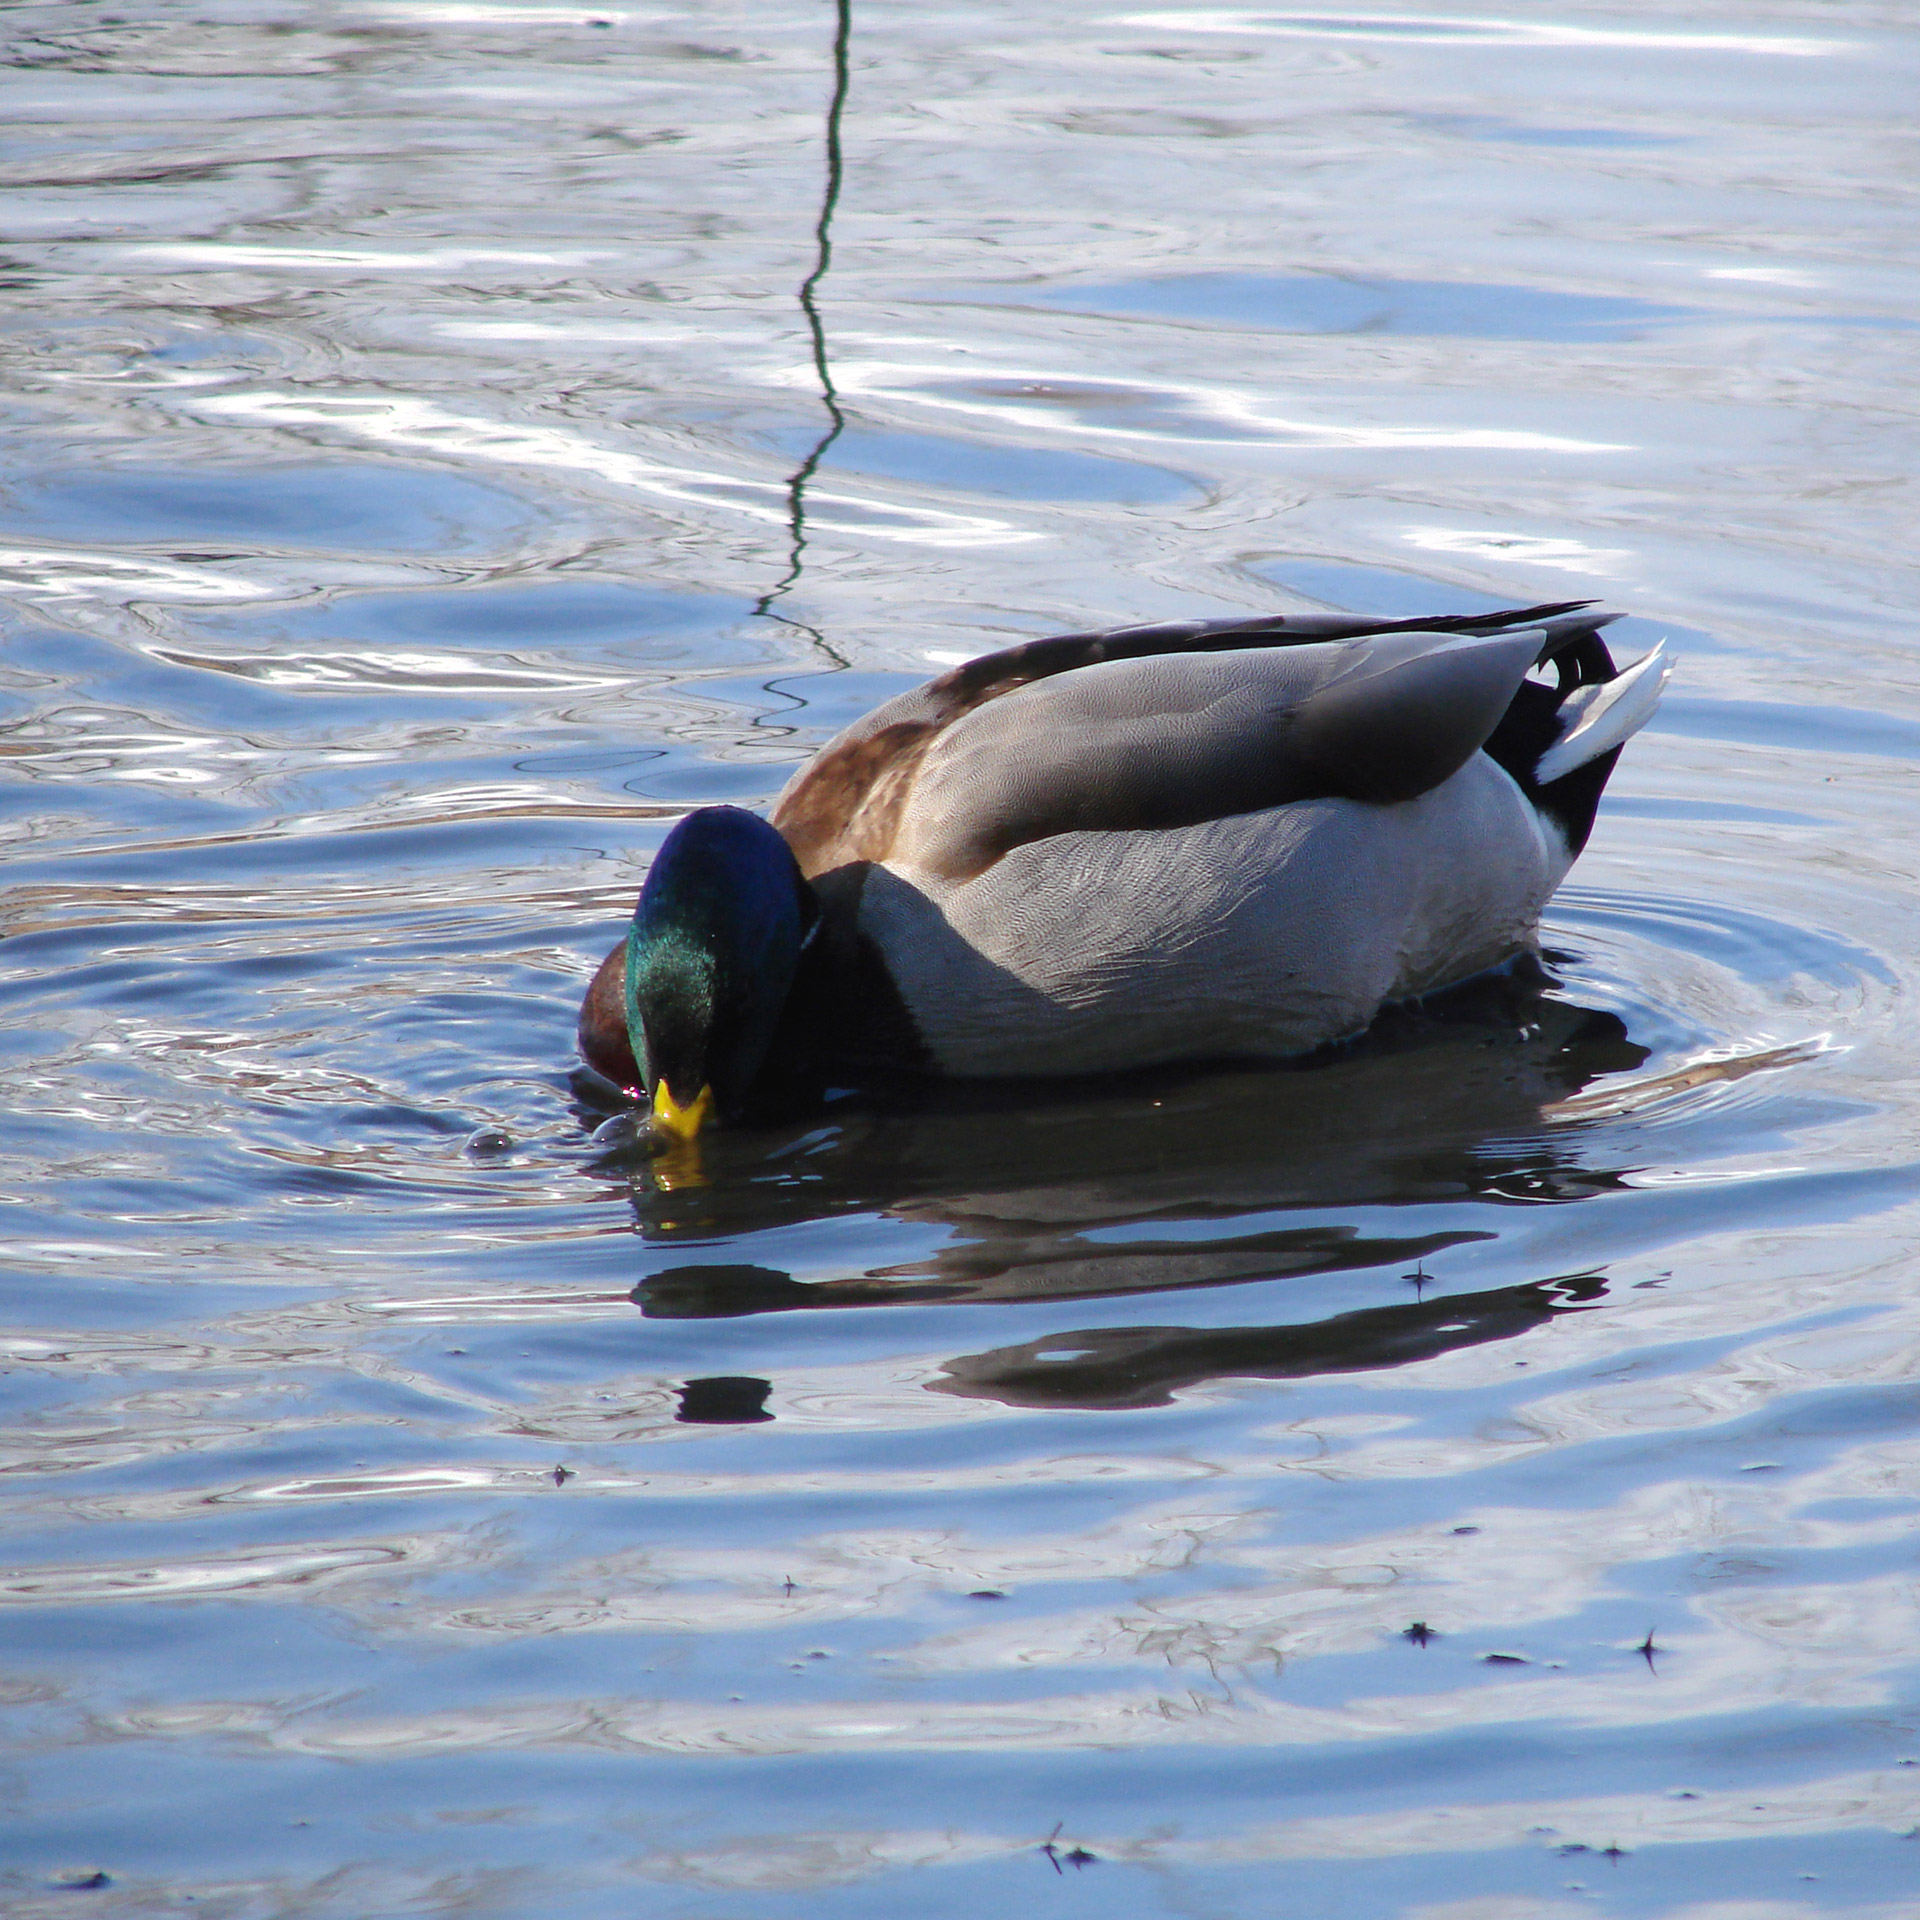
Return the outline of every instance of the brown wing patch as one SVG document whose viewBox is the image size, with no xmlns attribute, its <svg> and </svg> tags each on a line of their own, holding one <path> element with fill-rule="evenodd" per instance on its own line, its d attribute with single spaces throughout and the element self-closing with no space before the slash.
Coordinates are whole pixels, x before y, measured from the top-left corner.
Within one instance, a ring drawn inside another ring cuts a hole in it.
<svg viewBox="0 0 1920 1920">
<path fill-rule="evenodd" d="M 901 809 L 928 746 L 940 729 L 930 722 L 900 722 L 871 735 L 829 747 L 809 768 L 806 779 L 779 804 L 771 822 L 787 840 L 804 875 L 809 879 L 854 862 L 882 860 L 892 845 Z"/>
<path fill-rule="evenodd" d="M 855 862 L 883 860 L 892 848 L 901 813 L 929 746 L 945 728 L 988 701 L 1038 678 L 1101 658 L 1098 635 L 1033 642 L 964 664 L 889 705 L 903 716 L 866 732 L 857 727 L 828 746 L 776 806 L 771 822 L 787 839 L 806 878 Z"/>
</svg>

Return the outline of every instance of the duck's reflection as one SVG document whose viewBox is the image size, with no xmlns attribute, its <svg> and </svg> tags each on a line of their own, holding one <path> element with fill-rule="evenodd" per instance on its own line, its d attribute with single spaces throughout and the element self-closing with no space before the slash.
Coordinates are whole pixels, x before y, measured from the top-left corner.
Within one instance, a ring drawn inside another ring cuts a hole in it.
<svg viewBox="0 0 1920 1920">
<path fill-rule="evenodd" d="M 641 1163 L 628 1167 L 641 1236 L 660 1251 L 836 1218 L 856 1233 L 861 1215 L 933 1229 L 925 1256 L 834 1277 L 801 1280 L 775 1266 L 681 1259 L 641 1280 L 631 1296 L 649 1318 L 687 1320 L 879 1305 L 1037 1302 L 1156 1293 L 1369 1269 L 1413 1279 L 1444 1249 L 1496 1238 L 1505 1207 L 1580 1199 L 1620 1186 L 1626 1169 L 1602 1164 L 1605 1132 L 1553 1122 L 1549 1109 L 1603 1074 L 1637 1068 L 1647 1057 L 1614 1016 L 1558 1001 L 1541 977 L 1498 980 L 1381 1024 L 1359 1047 L 1290 1070 L 1197 1072 L 1135 1085 L 944 1091 L 866 1105 L 784 1133 L 715 1135 L 708 1181 L 695 1189 L 660 1186 Z M 1378 1305 L 1300 1324 L 1199 1329 L 1155 1324 L 1060 1333 L 952 1358 L 930 1384 L 936 1391 L 1031 1408 L 1129 1409 L 1164 1405 L 1180 1390 L 1220 1377 L 1279 1379 L 1386 1368 L 1518 1334 L 1604 1298 L 1604 1280 L 1591 1274 Z M 688 1381 L 677 1418 L 698 1425 L 766 1420 L 766 1382 L 745 1377 Z"/>
<path fill-rule="evenodd" d="M 1464 1347 L 1514 1337 L 1558 1315 L 1590 1307 L 1605 1295 L 1605 1283 L 1595 1275 L 1584 1275 L 1350 1312 L 1311 1324 L 1194 1330 L 1176 1327 L 1105 1328 L 1062 1334 L 949 1360 L 932 1386 L 938 1391 L 1029 1408 L 1133 1409 L 1165 1405 L 1182 1389 L 1220 1378 L 1288 1379 L 1390 1368 Z"/>
<path fill-rule="evenodd" d="M 703 1185 L 663 1188 L 639 1161 L 626 1166 L 641 1236 L 663 1252 L 812 1222 L 873 1216 L 932 1230 L 924 1256 L 805 1284 L 769 1267 L 677 1262 L 643 1281 L 633 1297 L 651 1317 L 688 1319 L 840 1306 L 1112 1296 L 1388 1266 L 1403 1269 L 1499 1230 L 1490 1206 L 1576 1200 L 1618 1187 L 1625 1169 L 1595 1163 L 1599 1131 L 1549 1123 L 1542 1112 L 1603 1074 L 1637 1067 L 1647 1056 L 1613 1016 L 1551 999 L 1540 981 L 1503 980 L 1379 1027 L 1360 1047 L 1298 1068 L 1161 1074 L 1141 1083 L 926 1091 L 913 1101 L 871 1102 L 783 1132 L 714 1135 Z"/>
</svg>

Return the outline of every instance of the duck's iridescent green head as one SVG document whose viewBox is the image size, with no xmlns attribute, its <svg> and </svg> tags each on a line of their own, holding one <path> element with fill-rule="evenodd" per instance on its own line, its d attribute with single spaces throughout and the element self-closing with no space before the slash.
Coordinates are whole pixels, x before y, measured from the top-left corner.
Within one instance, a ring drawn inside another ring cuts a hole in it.
<svg viewBox="0 0 1920 1920">
<path fill-rule="evenodd" d="M 690 1137 L 712 1113 L 735 1118 L 745 1106 L 787 1000 L 817 906 L 784 838 L 762 819 L 738 807 L 704 807 L 679 822 L 662 845 L 644 884 L 627 938 L 625 985 L 627 1029 L 660 1128 Z"/>
</svg>

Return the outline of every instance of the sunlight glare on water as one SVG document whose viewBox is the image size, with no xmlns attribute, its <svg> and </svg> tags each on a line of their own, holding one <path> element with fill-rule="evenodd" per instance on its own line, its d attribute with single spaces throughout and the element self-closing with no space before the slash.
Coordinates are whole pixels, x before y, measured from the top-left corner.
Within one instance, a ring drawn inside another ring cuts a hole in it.
<svg viewBox="0 0 1920 1920">
<path fill-rule="evenodd" d="M 72 0 L 6 6 L 0 260 L 11 430 L 0 508 L 0 1064 L 6 1117 L 0 1900 L 9 1914 L 818 1916 L 1007 1913 L 1791 1920 L 1920 1916 L 1920 1344 L 1916 1212 L 1914 439 L 1920 284 L 1908 155 L 1920 36 L 1902 10 L 1851 3 L 1515 11 L 508 4 L 482 0 Z M 574 1068 L 574 1011 L 667 827 L 702 803 L 760 804 L 836 728 L 941 666 L 1041 633 L 1174 616 L 1339 607 L 1394 617 L 1586 597 L 1620 608 L 1623 654 L 1666 637 L 1682 665 L 1544 931 L 1550 972 L 1386 1019 L 1362 1045 L 1302 1065 L 867 1104 L 710 1142 L 699 1184 L 662 1178 Z"/>
</svg>

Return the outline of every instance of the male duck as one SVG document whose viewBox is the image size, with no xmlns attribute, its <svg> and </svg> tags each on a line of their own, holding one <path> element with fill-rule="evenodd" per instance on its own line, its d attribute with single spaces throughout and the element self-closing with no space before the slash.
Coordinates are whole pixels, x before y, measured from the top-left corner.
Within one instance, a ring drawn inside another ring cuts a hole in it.
<svg viewBox="0 0 1920 1920">
<path fill-rule="evenodd" d="M 1651 716 L 1668 671 L 1659 649 L 1619 673 L 1598 634 L 1608 619 L 1579 602 L 1480 615 L 1389 621 L 1312 614 L 1139 626 L 1038 640 L 977 659 L 887 703 L 837 736 L 785 786 L 768 822 L 737 807 L 705 807 L 677 823 L 651 866 L 628 935 L 598 970 L 581 1011 L 580 1047 L 593 1068 L 650 1105 L 656 1128 L 684 1138 L 708 1121 L 767 1116 L 879 1068 L 973 1077 L 1076 1074 L 1189 1059 L 1292 1055 L 1362 1030 L 1382 1006 L 1458 982 L 1527 948 L 1544 905 L 1583 846 L 1620 747 Z"/>
</svg>

